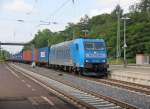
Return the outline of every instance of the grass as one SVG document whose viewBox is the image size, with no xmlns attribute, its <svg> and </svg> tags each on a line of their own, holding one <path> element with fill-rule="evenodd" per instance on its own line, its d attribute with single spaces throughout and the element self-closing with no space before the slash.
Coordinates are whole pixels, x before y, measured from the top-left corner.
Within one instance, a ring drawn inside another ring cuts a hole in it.
<svg viewBox="0 0 150 109">
<path fill-rule="evenodd" d="M 5 61 L 5 57 L 1 56 L 0 57 L 0 63 L 4 62 Z"/>
<path fill-rule="evenodd" d="M 122 58 L 118 59 L 113 58 L 109 58 L 108 61 L 109 64 L 112 65 L 119 65 L 124 64 L 124 62 Z M 127 59 L 127 63 L 130 64 L 135 64 L 135 59 Z"/>
<path fill-rule="evenodd" d="M 112 64 L 115 65 L 119 64 L 123 64 L 123 60 L 121 59 L 115 59 L 110 58 L 109 57 L 108 62 L 110 65 Z"/>
</svg>

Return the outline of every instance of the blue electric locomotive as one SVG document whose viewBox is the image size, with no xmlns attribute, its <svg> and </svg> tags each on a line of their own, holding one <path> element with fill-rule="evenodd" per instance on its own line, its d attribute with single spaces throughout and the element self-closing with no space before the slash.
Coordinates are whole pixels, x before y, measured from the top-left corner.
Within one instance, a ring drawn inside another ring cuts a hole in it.
<svg viewBox="0 0 150 109">
<path fill-rule="evenodd" d="M 58 69 L 58 68 L 71 71 L 80 72 L 81 74 L 94 76 L 101 75 L 99 76 L 106 75 L 107 75 L 107 67 L 108 69 L 107 60 L 107 52 L 105 42 L 103 39 L 88 39 L 78 38 L 80 39 L 75 39 L 71 41 L 68 41 L 64 42 L 54 45 L 52 45 L 50 49 L 49 60 L 49 64 L 50 66 Z"/>
</svg>

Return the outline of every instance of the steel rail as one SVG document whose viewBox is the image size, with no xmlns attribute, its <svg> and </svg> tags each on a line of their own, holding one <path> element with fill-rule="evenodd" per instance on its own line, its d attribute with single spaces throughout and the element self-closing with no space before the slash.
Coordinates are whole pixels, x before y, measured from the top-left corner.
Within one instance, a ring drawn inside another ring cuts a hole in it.
<svg viewBox="0 0 150 109">
<path fill-rule="evenodd" d="M 86 79 L 97 82 L 109 85 L 118 87 L 122 88 L 136 92 L 141 93 L 148 95 L 150 95 L 150 90 L 149 86 L 146 86 L 133 83 L 121 81 L 121 80 L 106 79 L 95 79 L 87 77 L 82 77 L 85 79 Z"/>
<path fill-rule="evenodd" d="M 75 97 L 70 95 L 67 94 L 69 93 L 64 92 L 66 91 L 61 90 L 54 86 L 50 86 L 46 85 L 45 84 L 44 82 L 40 81 L 36 78 L 33 78 L 31 75 L 25 74 L 21 71 L 20 71 L 17 69 L 9 65 L 8 64 L 9 68 L 10 68 L 14 71 L 18 73 L 22 73 L 22 75 L 32 80 L 36 83 L 47 89 L 49 91 L 61 99 L 68 102 L 69 103 L 79 108 L 80 109 L 96 109 L 96 108 L 82 101 L 81 101 Z"/>
<path fill-rule="evenodd" d="M 50 85 L 54 85 L 53 88 L 60 92 L 64 92 L 64 95 L 67 94 L 71 95 L 71 98 L 75 98 L 79 100 L 76 101 L 87 103 L 86 104 L 96 108 L 96 109 L 98 108 L 113 109 L 111 108 L 116 109 L 114 108 L 118 109 L 123 108 L 132 109 L 136 109 L 137 107 L 131 105 L 124 102 L 119 101 L 113 98 L 107 96 L 101 95 L 86 89 L 86 90 L 83 88 L 75 86 L 72 84 L 67 82 L 67 83 L 63 81 L 63 82 L 55 78 L 55 81 L 54 78 L 50 78 L 50 77 L 48 78 L 40 75 L 39 77 L 40 79 L 43 78 L 43 80 L 50 79 L 48 80 L 52 82 L 52 84 Z M 29 75 L 35 77 L 33 75 L 29 74 Z M 59 89 L 56 88 L 60 87 L 59 88 Z M 51 87 L 53 86 L 49 86 Z"/>
<path fill-rule="evenodd" d="M 81 76 L 74 74 L 68 74 L 70 75 L 77 76 L 75 77 L 80 77 L 80 78 L 89 80 L 101 83 L 108 85 L 119 87 L 125 89 L 136 92 L 141 93 L 148 95 L 150 95 L 150 86 L 142 85 L 134 83 L 124 81 L 112 79 L 107 79 L 109 78 L 102 79 L 94 78 L 83 76 L 79 75 Z M 58 72 L 60 72 L 59 70 Z"/>
</svg>

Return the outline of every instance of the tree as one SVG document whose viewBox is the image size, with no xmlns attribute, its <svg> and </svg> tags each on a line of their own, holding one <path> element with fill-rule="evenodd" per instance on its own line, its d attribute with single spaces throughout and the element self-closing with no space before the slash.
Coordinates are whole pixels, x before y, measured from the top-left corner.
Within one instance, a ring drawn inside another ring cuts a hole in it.
<svg viewBox="0 0 150 109">
<path fill-rule="evenodd" d="M 149 14 L 150 10 L 150 0 L 141 0 L 140 7 L 141 11 L 144 12 L 148 12 Z"/>
<path fill-rule="evenodd" d="M 86 31 L 84 32 L 89 31 L 90 27 L 89 28 L 89 23 L 90 17 L 89 19 L 88 15 L 85 15 L 85 16 L 81 18 L 79 24 L 81 31 Z"/>
<path fill-rule="evenodd" d="M 82 29 L 87 29 L 89 30 L 88 37 L 91 38 L 103 38 L 106 42 L 106 44 L 108 48 L 108 55 L 111 57 L 115 57 L 116 53 L 115 54 L 116 49 L 116 45 L 117 17 L 117 13 L 120 9 L 120 16 L 122 16 L 123 12 L 123 11 L 119 5 L 118 4 L 114 10 L 113 10 L 111 14 L 103 14 L 95 16 L 91 18 L 90 18 L 86 15 L 80 19 L 81 20 L 77 23 L 69 23 L 63 31 L 55 32 L 51 32 L 50 30 L 46 29 L 39 31 L 38 32 L 35 36 L 35 37 L 31 42 L 30 40 L 30 44 L 33 43 L 37 48 L 42 47 L 48 46 L 48 41 L 50 46 L 51 45 L 59 43 L 65 41 L 71 40 L 73 39 L 73 35 L 77 37 L 74 38 L 76 38 L 83 35 Z M 149 9 L 145 4 L 144 0 L 142 0 L 142 2 L 131 6 L 130 8 L 130 12 L 126 14 L 128 16 L 132 19 L 127 22 L 127 46 L 128 44 L 127 51 L 127 56 L 131 58 L 135 57 L 137 53 L 150 53 L 150 18 L 147 17 L 147 12 L 144 12 L 145 8 L 139 6 L 142 6 L 147 7 L 146 10 Z M 123 45 L 123 23 L 121 23 L 121 48 Z M 121 51 L 123 52 L 123 48 Z"/>
<path fill-rule="evenodd" d="M 51 39 L 53 35 L 51 34 L 53 34 L 49 29 L 45 29 L 41 31 L 39 30 L 37 34 L 35 34 L 35 38 L 29 43 L 31 43 L 35 45 L 35 47 L 39 48 L 40 47 L 48 46 L 48 40 L 50 37 Z"/>
<path fill-rule="evenodd" d="M 136 3 L 136 4 L 129 6 L 130 13 L 136 13 L 141 11 L 140 8 L 140 7 L 139 3 Z"/>
<path fill-rule="evenodd" d="M 117 5 L 113 11 L 111 13 L 112 16 L 116 19 L 118 15 L 119 13 L 121 17 L 123 14 L 123 10 L 120 5 Z"/>
</svg>

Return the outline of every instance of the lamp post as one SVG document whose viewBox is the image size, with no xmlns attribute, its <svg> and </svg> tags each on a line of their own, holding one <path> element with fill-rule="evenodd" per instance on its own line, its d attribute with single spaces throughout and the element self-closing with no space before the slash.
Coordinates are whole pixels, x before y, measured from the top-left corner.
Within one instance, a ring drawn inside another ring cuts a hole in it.
<svg viewBox="0 0 150 109">
<path fill-rule="evenodd" d="M 124 20 L 124 43 L 123 47 L 124 51 L 124 66 L 126 69 L 127 65 L 126 52 L 127 45 L 126 42 L 126 21 L 130 19 L 131 18 L 125 17 L 120 18 L 123 20 Z"/>
</svg>

